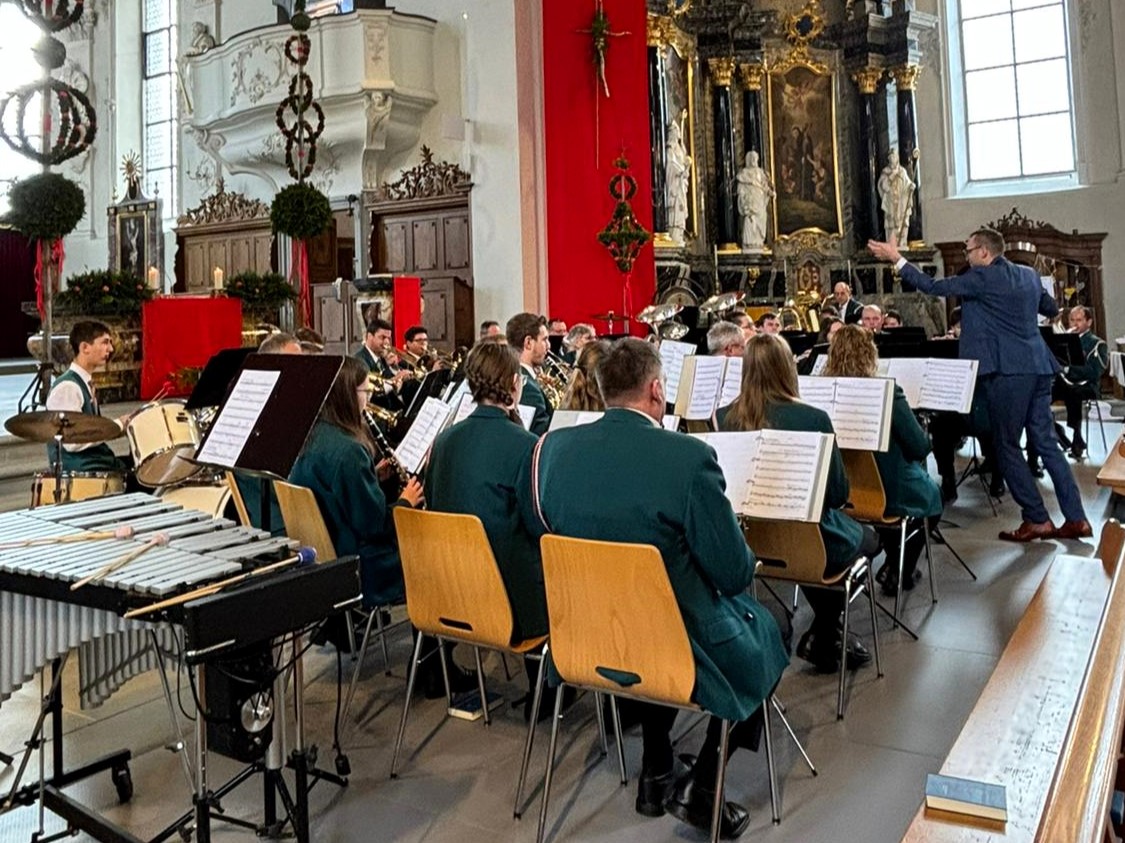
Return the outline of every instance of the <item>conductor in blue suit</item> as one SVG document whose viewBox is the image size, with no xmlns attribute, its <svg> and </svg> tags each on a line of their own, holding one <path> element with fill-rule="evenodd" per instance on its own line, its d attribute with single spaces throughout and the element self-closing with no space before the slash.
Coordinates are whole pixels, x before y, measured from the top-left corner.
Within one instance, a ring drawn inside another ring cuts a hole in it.
<svg viewBox="0 0 1125 843">
<path fill-rule="evenodd" d="M 985 387 L 987 408 L 995 434 L 999 468 L 1022 512 L 1023 521 L 1017 529 L 999 533 L 1002 540 L 1026 542 L 1038 539 L 1075 539 L 1093 535 L 1084 511 L 1080 492 L 1056 438 L 1050 406 L 1052 385 L 1058 366 L 1038 331 L 1037 314 L 1053 318 L 1059 310 L 1033 270 L 1004 259 L 1005 243 L 999 232 L 985 228 L 974 231 L 964 244 L 969 270 L 960 276 L 936 280 L 903 259 L 894 240 L 887 242 L 869 241 L 868 247 L 877 258 L 893 262 L 904 281 L 923 292 L 943 297 L 956 296 L 962 300 L 962 331 L 960 341 L 960 358 L 979 360 L 979 375 Z M 1044 466 L 1051 477 L 1065 521 L 1058 528 L 1054 525 L 1020 449 L 1020 434 L 1026 429 L 1029 446 L 1042 455 Z"/>
</svg>

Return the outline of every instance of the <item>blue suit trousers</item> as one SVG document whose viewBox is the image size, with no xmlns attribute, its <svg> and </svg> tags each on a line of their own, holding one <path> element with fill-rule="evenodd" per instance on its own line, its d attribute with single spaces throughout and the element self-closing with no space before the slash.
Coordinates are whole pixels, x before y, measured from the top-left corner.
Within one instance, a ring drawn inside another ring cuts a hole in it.
<svg viewBox="0 0 1125 843">
<path fill-rule="evenodd" d="M 1035 480 L 1020 450 L 1020 435 L 1026 429 L 1028 446 L 1041 455 L 1044 467 L 1051 478 L 1064 518 L 1070 522 L 1086 519 L 1080 493 L 1069 465 L 1059 447 L 1054 430 L 1053 416 L 1050 407 L 1053 376 L 1030 374 L 1006 375 L 994 374 L 986 376 L 986 398 L 995 437 L 999 467 L 1015 501 L 1021 506 L 1023 520 L 1041 524 L 1050 518 Z"/>
</svg>

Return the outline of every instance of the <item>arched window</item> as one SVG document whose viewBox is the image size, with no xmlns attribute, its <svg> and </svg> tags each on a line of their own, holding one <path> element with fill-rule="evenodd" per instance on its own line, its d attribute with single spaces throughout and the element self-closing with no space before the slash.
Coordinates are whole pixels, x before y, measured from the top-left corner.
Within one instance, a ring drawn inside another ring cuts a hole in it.
<svg viewBox="0 0 1125 843">
<path fill-rule="evenodd" d="M 42 72 L 32 54 L 32 47 L 40 38 L 39 30 L 29 21 L 15 3 L 1 3 L 0 8 L 0 57 L 0 87 L 5 93 L 39 78 Z M 16 179 L 42 171 L 40 165 L 13 150 L 0 140 L 0 214 L 8 210 L 7 192 Z M 38 97 L 33 97 L 24 117 L 24 126 L 29 135 L 29 142 L 36 148 L 41 143 L 42 131 L 39 124 L 42 113 Z M 14 105 L 8 109 L 5 126 L 9 135 L 14 138 L 17 132 L 16 109 Z"/>
<path fill-rule="evenodd" d="M 166 217 L 175 217 L 177 212 L 176 167 L 177 158 L 176 71 L 175 59 L 178 41 L 175 0 L 144 0 L 142 28 L 143 34 L 143 118 L 144 128 L 142 170 L 143 193 L 151 197 L 157 192 L 164 201 L 163 212 Z"/>
<path fill-rule="evenodd" d="M 1066 0 L 948 0 L 950 33 L 951 99 L 958 182 L 960 188 L 1019 180 L 1075 177 L 1076 164 L 1070 42 Z"/>
</svg>

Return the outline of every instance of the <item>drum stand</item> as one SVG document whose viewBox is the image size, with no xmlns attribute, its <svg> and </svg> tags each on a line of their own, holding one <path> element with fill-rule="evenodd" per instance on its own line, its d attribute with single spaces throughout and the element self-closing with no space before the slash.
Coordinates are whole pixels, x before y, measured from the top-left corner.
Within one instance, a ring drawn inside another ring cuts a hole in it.
<svg viewBox="0 0 1125 843">
<path fill-rule="evenodd" d="M 53 363 L 40 361 L 32 380 L 20 397 L 17 407 L 19 413 L 33 411 L 38 408 L 45 407 L 54 374 Z M 30 399 L 30 403 L 26 403 Z"/>
</svg>

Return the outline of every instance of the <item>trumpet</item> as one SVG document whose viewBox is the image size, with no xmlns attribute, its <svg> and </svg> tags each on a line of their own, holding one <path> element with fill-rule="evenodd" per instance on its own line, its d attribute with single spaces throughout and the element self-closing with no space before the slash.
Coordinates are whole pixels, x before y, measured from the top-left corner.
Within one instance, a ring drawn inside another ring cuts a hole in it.
<svg viewBox="0 0 1125 843">
<path fill-rule="evenodd" d="M 422 363 L 422 358 L 404 350 L 393 347 L 388 347 L 387 351 L 394 353 L 407 368 L 398 370 L 407 373 L 418 380 L 422 380 L 428 372 L 426 368 Z"/>
</svg>

